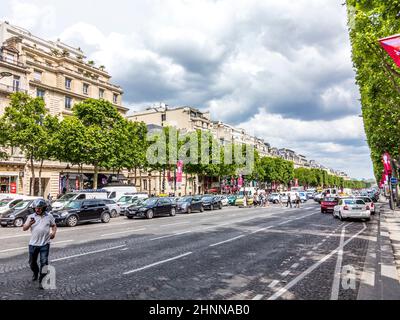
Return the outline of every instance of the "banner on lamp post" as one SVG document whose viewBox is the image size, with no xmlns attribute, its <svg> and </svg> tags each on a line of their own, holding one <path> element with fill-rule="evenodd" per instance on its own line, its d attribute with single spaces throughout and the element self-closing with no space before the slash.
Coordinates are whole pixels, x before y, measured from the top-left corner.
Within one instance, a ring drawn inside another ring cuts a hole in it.
<svg viewBox="0 0 400 320">
<path fill-rule="evenodd" d="M 389 37 L 378 40 L 380 44 L 393 60 L 398 67 L 400 67 L 400 35 L 394 35 Z"/>
<path fill-rule="evenodd" d="M 178 188 L 180 188 L 182 184 L 183 174 L 183 168 L 184 162 L 181 160 L 180 159 L 177 163 L 176 178 L 177 189 Z"/>
<path fill-rule="evenodd" d="M 382 158 L 382 159 L 384 167 L 384 173 L 391 176 L 392 172 L 391 158 L 389 153 L 385 152 Z"/>
</svg>

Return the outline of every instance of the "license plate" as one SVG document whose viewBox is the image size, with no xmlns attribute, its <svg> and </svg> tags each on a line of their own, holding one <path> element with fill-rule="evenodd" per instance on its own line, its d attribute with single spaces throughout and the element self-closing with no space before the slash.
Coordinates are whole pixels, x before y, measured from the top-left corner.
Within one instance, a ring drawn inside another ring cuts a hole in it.
<svg viewBox="0 0 400 320">
<path fill-rule="evenodd" d="M 358 207 L 354 208 L 352 209 L 354 210 L 362 210 L 362 208 L 356 208 Z"/>
</svg>

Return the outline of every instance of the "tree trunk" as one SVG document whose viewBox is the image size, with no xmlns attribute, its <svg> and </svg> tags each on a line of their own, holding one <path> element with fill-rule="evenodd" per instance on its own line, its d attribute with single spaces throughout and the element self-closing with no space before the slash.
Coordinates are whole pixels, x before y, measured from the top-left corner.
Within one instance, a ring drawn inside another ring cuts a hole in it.
<svg viewBox="0 0 400 320">
<path fill-rule="evenodd" d="M 139 180 L 140 192 L 143 192 L 142 185 L 142 171 L 139 167 Z M 138 169 L 135 169 L 135 182 L 136 180 L 136 173 L 137 175 L 136 170 Z M 136 185 L 136 182 L 135 183 Z"/>
<path fill-rule="evenodd" d="M 188 175 L 189 174 L 185 173 L 185 197 L 187 194 L 187 185 Z"/>
<path fill-rule="evenodd" d="M 137 185 L 137 167 L 134 167 L 134 184 L 136 188 Z M 142 191 L 140 187 L 140 193 Z"/>
<path fill-rule="evenodd" d="M 93 189 L 97 189 L 98 187 L 98 177 L 99 169 L 97 165 L 95 165 L 94 168 L 93 186 Z"/>
<path fill-rule="evenodd" d="M 43 164 L 44 160 L 42 159 L 40 163 L 39 174 L 39 178 L 38 176 L 39 180 L 38 185 L 39 189 L 38 196 L 42 197 L 44 196 L 42 190 L 42 172 Z"/>
<path fill-rule="evenodd" d="M 85 189 L 84 188 L 83 177 L 83 164 L 79 164 L 78 167 L 80 171 L 79 180 L 80 191 L 81 190 Z"/>
<path fill-rule="evenodd" d="M 34 196 L 35 177 L 35 173 L 34 164 L 33 156 L 30 156 L 31 173 L 31 181 L 30 192 L 30 196 Z"/>
</svg>

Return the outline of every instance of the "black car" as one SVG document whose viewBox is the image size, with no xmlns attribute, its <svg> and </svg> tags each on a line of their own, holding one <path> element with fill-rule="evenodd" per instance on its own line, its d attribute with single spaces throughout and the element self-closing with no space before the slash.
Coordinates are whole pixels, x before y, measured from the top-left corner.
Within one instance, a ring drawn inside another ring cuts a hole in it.
<svg viewBox="0 0 400 320">
<path fill-rule="evenodd" d="M 34 213 L 33 208 L 32 210 L 31 206 L 35 199 L 31 199 L 33 200 L 25 200 L 20 202 L 11 209 L 3 213 L 0 218 L 0 223 L 1 227 L 13 226 L 18 227 L 22 227 L 26 220 L 29 215 Z"/>
<path fill-rule="evenodd" d="M 109 210 L 104 201 L 100 200 L 93 199 L 89 200 L 78 200 L 70 201 L 62 210 L 51 212 L 54 217 L 57 225 L 61 225 L 71 227 L 75 227 L 79 223 L 85 222 L 100 221 L 104 223 L 108 223 L 111 218 L 111 214 Z"/>
<path fill-rule="evenodd" d="M 202 200 L 200 197 L 196 197 L 188 196 L 189 197 L 184 197 L 180 198 L 177 202 L 177 212 L 180 213 L 185 213 L 189 214 L 195 211 L 203 212 L 204 208 Z"/>
<path fill-rule="evenodd" d="M 206 195 L 202 197 L 202 201 L 204 209 L 209 210 L 219 209 L 221 210 L 223 206 L 221 200 L 219 196 L 207 195 Z"/>
<path fill-rule="evenodd" d="M 156 216 L 165 215 L 176 216 L 176 204 L 169 198 L 149 198 L 138 205 L 129 207 L 125 214 L 127 218 L 132 219 L 135 217 L 144 217 L 148 219 L 152 219 Z"/>
</svg>

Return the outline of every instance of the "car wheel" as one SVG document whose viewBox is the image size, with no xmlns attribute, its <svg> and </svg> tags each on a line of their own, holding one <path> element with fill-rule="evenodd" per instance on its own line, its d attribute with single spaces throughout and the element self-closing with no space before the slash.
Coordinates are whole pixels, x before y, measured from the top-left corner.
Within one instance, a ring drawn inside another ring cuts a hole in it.
<svg viewBox="0 0 400 320">
<path fill-rule="evenodd" d="M 111 218 L 111 217 L 110 213 L 106 212 L 102 214 L 101 221 L 103 223 L 109 223 Z"/>
<path fill-rule="evenodd" d="M 344 219 L 340 211 L 339 213 L 339 217 L 340 221 L 344 221 Z"/>
<path fill-rule="evenodd" d="M 130 216 L 126 217 L 131 220 L 135 217 Z"/>
<path fill-rule="evenodd" d="M 326 212 L 322 209 L 321 208 L 321 213 L 325 213 Z"/>
<path fill-rule="evenodd" d="M 204 212 L 204 207 L 202 205 L 200 208 L 200 212 Z"/>
<path fill-rule="evenodd" d="M 14 226 L 17 227 L 22 227 L 24 223 L 24 220 L 21 218 L 17 218 L 14 222 Z"/>
<path fill-rule="evenodd" d="M 111 217 L 114 218 L 118 217 L 118 214 L 116 210 L 112 210 L 111 213 Z"/>
<path fill-rule="evenodd" d="M 187 214 L 191 214 L 192 212 L 192 211 L 191 207 L 188 207 L 187 212 Z"/>
<path fill-rule="evenodd" d="M 174 208 L 172 208 L 170 214 L 170 216 L 176 216 L 176 209 Z"/>
<path fill-rule="evenodd" d="M 154 215 L 153 209 L 152 211 L 151 209 L 147 211 L 146 214 L 146 218 L 149 219 L 153 219 Z"/>
<path fill-rule="evenodd" d="M 74 227 L 76 226 L 78 222 L 78 218 L 74 215 L 70 216 L 66 221 L 66 225 L 69 227 Z"/>
<path fill-rule="evenodd" d="M 6 228 L 8 226 L 6 225 L 1 225 L 2 228 Z"/>
</svg>

